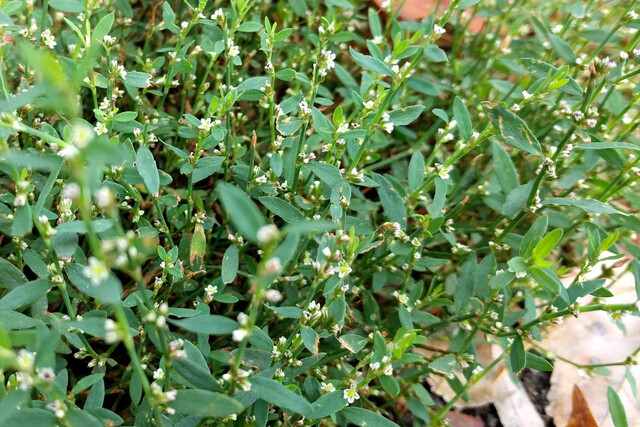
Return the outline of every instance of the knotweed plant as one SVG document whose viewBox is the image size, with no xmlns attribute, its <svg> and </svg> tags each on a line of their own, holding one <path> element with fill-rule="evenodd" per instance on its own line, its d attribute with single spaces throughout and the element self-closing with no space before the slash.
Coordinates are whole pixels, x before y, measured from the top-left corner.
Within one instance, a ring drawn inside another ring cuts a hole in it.
<svg viewBox="0 0 640 427">
<path fill-rule="evenodd" d="M 606 310 L 614 322 L 639 312 L 636 304 L 607 303 L 617 276 L 608 267 L 595 277 L 591 269 L 607 259 L 634 272 L 640 295 L 639 208 L 640 31 L 635 0 L 544 1 L 538 0 L 452 0 L 420 22 L 397 20 L 398 1 L 384 1 L 381 9 L 362 0 L 201 1 L 7 0 L 0 5 L 0 424 L 50 426 L 354 425 L 440 425 L 451 407 L 503 359 L 514 374 L 526 368 L 551 371 L 555 356 L 544 351 L 544 328 L 587 311 Z M 457 395 L 443 405 L 430 392 L 427 377 L 443 376 Z M 503 351 L 493 362 L 481 364 L 475 356 L 482 343 L 496 343 Z M 623 425 L 625 413 L 614 390 L 608 395 L 614 420 Z M 602 365 L 580 365 L 591 374 L 602 373 Z M 634 365 L 639 349 L 617 364 Z M 468 30 L 472 19 L 483 23 L 480 33 Z"/>
</svg>

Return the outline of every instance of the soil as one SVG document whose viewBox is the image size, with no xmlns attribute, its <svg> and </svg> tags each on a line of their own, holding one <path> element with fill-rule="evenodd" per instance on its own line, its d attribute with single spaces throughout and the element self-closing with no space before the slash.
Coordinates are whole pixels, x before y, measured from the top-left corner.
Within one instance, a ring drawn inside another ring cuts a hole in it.
<svg viewBox="0 0 640 427">
<path fill-rule="evenodd" d="M 555 427 L 552 417 L 546 414 L 545 409 L 548 404 L 547 393 L 550 386 L 550 382 L 551 372 L 545 372 L 533 370 L 526 368 L 519 375 L 520 380 L 524 387 L 530 399 L 541 416 L 544 422 L 546 427 Z M 503 427 L 495 407 L 492 403 L 491 404 L 473 408 L 465 408 L 455 412 L 476 418 L 483 423 L 484 427 Z M 468 419 L 457 417 L 450 420 L 452 426 L 457 427 L 467 426 L 472 425 Z M 440 397 L 432 394 L 435 401 L 439 403 L 444 403 Z"/>
<path fill-rule="evenodd" d="M 552 417 L 546 414 L 545 409 L 549 402 L 547 398 L 547 394 L 550 387 L 550 382 L 551 372 L 538 371 L 525 368 L 519 376 L 520 379 L 530 399 L 541 416 L 545 423 L 546 427 L 551 427 L 555 426 Z"/>
</svg>

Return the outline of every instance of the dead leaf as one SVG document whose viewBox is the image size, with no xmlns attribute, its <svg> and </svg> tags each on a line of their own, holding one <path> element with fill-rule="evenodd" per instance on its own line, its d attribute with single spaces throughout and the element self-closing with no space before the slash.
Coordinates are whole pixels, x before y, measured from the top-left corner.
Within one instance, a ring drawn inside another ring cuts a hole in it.
<svg viewBox="0 0 640 427">
<path fill-rule="evenodd" d="M 598 426 L 589 407 L 589 405 L 583 394 L 578 386 L 574 386 L 572 394 L 572 411 L 571 416 L 566 427 L 598 427 Z"/>
<path fill-rule="evenodd" d="M 529 398 L 521 383 L 508 372 L 505 361 L 501 361 L 493 370 L 489 372 L 475 385 L 468 391 L 469 401 L 459 400 L 455 406 L 460 408 L 484 406 L 491 403 L 496 407 L 501 423 L 505 427 L 544 427 L 544 422 Z M 504 350 L 498 345 L 486 343 L 482 343 L 477 346 L 477 360 L 482 366 L 486 366 L 499 356 Z M 432 375 L 427 378 L 433 392 L 441 396 L 447 401 L 453 398 L 456 394 L 450 387 L 443 376 Z M 429 341 L 429 346 L 435 349 L 446 349 L 446 343 L 439 341 Z M 431 356 L 437 353 L 427 350 L 421 350 L 420 353 Z M 461 381 L 465 381 L 461 374 L 457 373 Z"/>
<path fill-rule="evenodd" d="M 580 313 L 579 318 L 566 318 L 563 324 L 548 329 L 541 345 L 544 349 L 581 365 L 615 363 L 623 361 L 640 346 L 640 318 L 633 316 L 626 316 L 622 321 L 627 331 L 626 335 L 614 325 L 608 315 L 603 312 Z M 628 420 L 640 420 L 640 400 L 634 397 L 630 386 L 625 378 L 625 367 L 619 366 L 606 367 L 612 373 L 607 376 L 597 375 L 590 378 L 585 371 L 560 360 L 556 360 L 550 382 L 551 386 L 547 397 L 550 403 L 547 408 L 547 413 L 552 416 L 556 425 L 566 426 L 572 414 L 572 391 L 574 386 L 578 386 L 583 394 L 598 425 L 605 427 L 613 425 L 608 409 L 607 388 L 610 386 L 617 391 L 624 405 Z M 635 282 L 632 273 L 625 273 L 610 289 L 614 297 L 605 299 L 607 303 L 628 303 L 636 301 Z M 640 366 L 634 365 L 629 368 L 634 378 L 640 378 Z M 590 279 L 598 277 L 603 268 L 596 266 L 593 273 L 586 278 Z M 625 267 L 615 267 L 615 262 L 607 264 L 614 267 L 614 274 L 619 275 Z M 582 304 L 586 303 L 590 297 L 583 300 Z"/>
<path fill-rule="evenodd" d="M 484 422 L 480 418 L 455 411 L 451 411 L 446 414 L 445 418 L 449 421 L 449 425 L 452 427 L 484 427 Z"/>
</svg>

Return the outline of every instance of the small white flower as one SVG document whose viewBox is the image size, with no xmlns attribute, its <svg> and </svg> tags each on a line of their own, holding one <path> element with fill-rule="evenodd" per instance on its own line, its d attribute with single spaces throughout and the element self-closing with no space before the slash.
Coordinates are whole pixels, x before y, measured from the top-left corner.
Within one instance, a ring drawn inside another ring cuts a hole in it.
<svg viewBox="0 0 640 427">
<path fill-rule="evenodd" d="M 232 332 L 232 340 L 235 342 L 240 342 L 244 340 L 249 334 L 249 331 L 246 329 L 240 328 L 242 329 L 237 329 Z"/>
<path fill-rule="evenodd" d="M 374 362 L 369 365 L 369 368 L 373 371 L 374 371 L 380 368 L 380 363 L 378 362 Z"/>
<path fill-rule="evenodd" d="M 71 140 L 75 146 L 79 148 L 83 148 L 87 146 L 94 136 L 93 130 L 90 126 L 83 122 L 79 122 L 74 124 L 71 128 Z"/>
<path fill-rule="evenodd" d="M 165 378 L 165 374 L 162 368 L 158 368 L 157 370 L 153 372 L 153 378 L 157 380 L 162 380 Z"/>
<path fill-rule="evenodd" d="M 274 303 L 278 302 L 282 300 L 282 293 L 279 291 L 275 289 L 267 289 L 265 293 L 265 297 L 268 302 Z"/>
<path fill-rule="evenodd" d="M 54 49 L 57 44 L 55 40 L 55 38 L 51 33 L 50 29 L 47 29 L 41 33 L 41 38 L 45 45 L 50 49 Z"/>
<path fill-rule="evenodd" d="M 200 124 L 197 128 L 206 131 L 204 132 L 209 132 L 215 124 L 212 120 L 211 118 L 204 118 L 200 119 Z"/>
<path fill-rule="evenodd" d="M 278 273 L 282 269 L 282 265 L 280 259 L 277 257 L 273 257 L 268 260 L 265 264 L 265 270 L 266 270 L 268 274 L 274 274 Z"/>
<path fill-rule="evenodd" d="M 55 373 L 52 368 L 46 367 L 44 368 L 38 369 L 37 372 L 38 378 L 42 381 L 46 383 L 52 383 L 55 379 Z"/>
<path fill-rule="evenodd" d="M 259 228 L 257 232 L 257 238 L 260 243 L 265 244 L 270 242 L 278 237 L 279 233 L 277 226 L 272 224 L 268 224 Z"/>
<path fill-rule="evenodd" d="M 355 389 L 356 388 L 350 388 L 345 390 L 344 391 L 343 396 L 346 401 L 351 405 L 354 401 L 359 399 L 359 395 Z"/>
<path fill-rule="evenodd" d="M 522 93 L 522 95 L 525 100 L 529 99 L 533 97 L 533 95 L 528 92 L 529 91 L 523 90 Z"/>
<path fill-rule="evenodd" d="M 349 129 L 349 125 L 346 123 L 344 122 L 340 124 L 337 130 L 337 133 L 343 133 L 348 131 Z"/>
<path fill-rule="evenodd" d="M 299 103 L 299 107 L 301 111 L 304 115 L 309 115 L 313 112 L 312 111 L 309 107 L 307 102 L 304 100 L 303 100 Z"/>
<path fill-rule="evenodd" d="M 206 294 L 211 296 L 212 298 L 218 291 L 218 290 L 217 286 L 209 285 L 205 288 L 205 290 Z"/>
<path fill-rule="evenodd" d="M 94 132 L 95 130 L 96 134 L 101 135 L 107 132 L 108 132 L 106 125 L 102 122 L 98 122 L 94 128 Z"/>
<path fill-rule="evenodd" d="M 32 370 L 35 357 L 35 353 L 30 352 L 24 349 L 22 349 L 18 352 L 16 361 L 18 366 L 18 369 L 27 372 Z"/>
<path fill-rule="evenodd" d="M 345 262 L 341 261 L 338 266 L 338 274 L 340 278 L 344 278 L 348 276 L 351 272 L 352 270 L 350 266 Z"/>
<path fill-rule="evenodd" d="M 227 51 L 229 56 L 232 57 L 238 56 L 240 52 L 239 47 L 233 44 L 233 40 L 231 39 L 227 39 Z"/>
<path fill-rule="evenodd" d="M 434 24 L 434 30 L 433 28 L 434 33 L 436 36 L 440 36 L 447 32 L 446 31 L 443 27 L 442 27 L 436 24 Z"/>
<path fill-rule="evenodd" d="M 322 382 L 320 387 L 323 392 L 326 393 L 330 393 L 335 391 L 336 390 L 334 384 Z"/>
<path fill-rule="evenodd" d="M 106 265 L 101 261 L 94 257 L 89 258 L 89 265 L 84 268 L 84 274 L 91 282 L 95 287 L 101 283 L 109 277 L 109 271 Z"/>
<path fill-rule="evenodd" d="M 104 186 L 97 191 L 95 197 L 96 203 L 100 208 L 105 208 L 111 205 L 113 201 L 113 195 L 111 191 L 108 187 Z"/>
</svg>

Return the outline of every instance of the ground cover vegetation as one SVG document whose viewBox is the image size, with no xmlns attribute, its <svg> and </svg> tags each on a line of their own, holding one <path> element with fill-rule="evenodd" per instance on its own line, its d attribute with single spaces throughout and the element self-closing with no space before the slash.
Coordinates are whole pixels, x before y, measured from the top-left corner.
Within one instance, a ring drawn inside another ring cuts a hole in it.
<svg viewBox="0 0 640 427">
<path fill-rule="evenodd" d="M 374 3 L 353 0 L 205 1 L 7 0 L 0 5 L 0 419 L 1 425 L 176 425 L 439 425 L 458 400 L 497 363 L 505 359 L 514 375 L 524 369 L 553 370 L 554 355 L 538 350 L 546 326 L 589 311 L 606 310 L 614 323 L 625 315 L 639 315 L 636 303 L 608 304 L 615 277 L 607 268 L 596 280 L 584 278 L 602 260 L 618 260 L 635 274 L 640 295 L 638 193 L 640 25 L 634 1 L 455 0 L 441 3 L 431 16 L 419 22 L 398 20 L 394 2 Z M 458 395 L 446 403 L 433 399 L 425 378 L 443 375 Z M 481 366 L 475 358 L 478 343 L 495 342 L 504 349 L 494 362 Z M 625 425 L 625 412 L 615 391 L 610 388 L 609 403 L 615 425 Z M 446 340 L 449 349 L 429 352 L 432 339 Z M 640 348 L 620 365 L 634 364 Z M 482 24 L 482 31 L 470 31 L 471 21 Z M 594 376 L 605 366 L 585 367 Z"/>
</svg>

